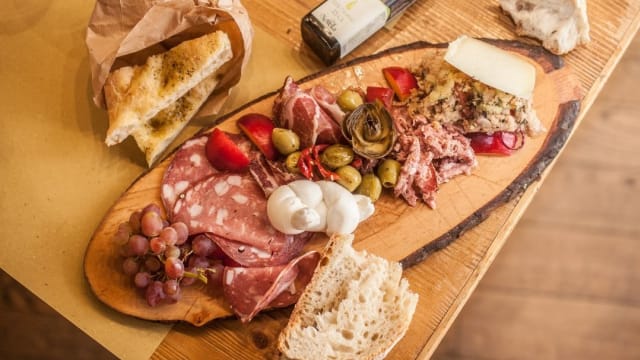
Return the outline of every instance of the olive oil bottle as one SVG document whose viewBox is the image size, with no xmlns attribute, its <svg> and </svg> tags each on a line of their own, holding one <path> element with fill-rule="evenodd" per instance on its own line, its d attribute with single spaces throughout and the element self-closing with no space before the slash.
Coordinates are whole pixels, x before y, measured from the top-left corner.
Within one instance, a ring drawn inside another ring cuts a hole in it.
<svg viewBox="0 0 640 360">
<path fill-rule="evenodd" d="M 416 0 L 326 0 L 302 18 L 301 25 L 302 38 L 321 59 L 328 65 L 343 57 L 380 29 L 386 24 L 393 21 Z"/>
</svg>

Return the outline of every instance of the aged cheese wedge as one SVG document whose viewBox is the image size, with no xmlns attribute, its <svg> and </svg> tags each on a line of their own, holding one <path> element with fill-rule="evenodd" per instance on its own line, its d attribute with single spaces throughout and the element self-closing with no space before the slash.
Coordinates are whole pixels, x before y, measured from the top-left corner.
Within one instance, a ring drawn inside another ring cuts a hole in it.
<svg viewBox="0 0 640 360">
<path fill-rule="evenodd" d="M 514 54 L 505 51 L 485 42 L 465 36 L 461 36 L 450 44 L 444 59 L 452 65 L 473 78 L 485 84 L 516 96 L 527 99 L 532 97 L 535 84 L 535 67 L 530 63 Z"/>
</svg>

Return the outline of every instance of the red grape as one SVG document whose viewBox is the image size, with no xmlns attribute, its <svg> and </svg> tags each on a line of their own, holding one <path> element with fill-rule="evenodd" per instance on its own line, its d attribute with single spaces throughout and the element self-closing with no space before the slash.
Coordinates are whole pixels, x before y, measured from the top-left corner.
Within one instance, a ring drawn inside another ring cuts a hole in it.
<svg viewBox="0 0 640 360">
<path fill-rule="evenodd" d="M 161 216 L 162 215 L 162 211 L 160 207 L 156 204 L 154 203 L 150 203 L 142 209 L 142 214 L 149 212 L 154 212 L 159 215 Z"/>
<path fill-rule="evenodd" d="M 169 258 L 165 260 L 165 273 L 167 277 L 173 279 L 177 279 L 183 276 L 185 270 L 184 265 L 182 261 L 176 258 Z"/>
<path fill-rule="evenodd" d="M 192 249 L 194 253 L 199 256 L 204 256 L 204 257 L 208 256 L 214 252 L 216 246 L 211 239 L 204 235 L 197 235 L 192 241 Z"/>
<path fill-rule="evenodd" d="M 160 232 L 163 228 L 163 220 L 159 214 L 153 211 L 148 211 L 143 213 L 141 220 L 141 230 L 143 235 L 150 237 L 154 236 L 158 236 Z"/>
<path fill-rule="evenodd" d="M 136 211 L 132 213 L 131 214 L 129 218 L 129 224 L 133 233 L 140 233 L 141 229 L 141 225 L 140 220 L 141 222 L 142 212 L 140 211 Z"/>
<path fill-rule="evenodd" d="M 131 233 L 131 227 L 127 224 L 129 223 L 123 223 L 118 226 L 118 228 L 116 232 L 112 237 L 112 241 L 117 244 L 125 244 L 127 241 Z"/>
<path fill-rule="evenodd" d="M 171 246 L 176 244 L 178 239 L 178 235 L 176 230 L 172 227 L 166 227 L 161 230 L 159 234 L 159 238 L 168 245 Z"/>
<path fill-rule="evenodd" d="M 161 262 L 157 257 L 153 256 L 147 256 L 145 260 L 144 265 L 147 270 L 151 272 L 155 272 L 159 271 L 162 267 L 162 263 Z"/>
<path fill-rule="evenodd" d="M 130 237 L 127 244 L 129 248 L 129 252 L 134 255 L 141 256 L 145 255 L 149 249 L 149 242 L 147 238 L 141 235 L 135 234 Z"/>
<path fill-rule="evenodd" d="M 165 254 L 164 254 L 166 258 L 179 258 L 181 254 L 181 250 L 177 247 L 173 245 L 170 245 L 166 247 Z"/>
<path fill-rule="evenodd" d="M 175 230 L 176 230 L 177 235 L 177 239 L 176 243 L 177 245 L 181 245 L 185 243 L 187 241 L 189 233 L 188 234 L 188 229 L 187 225 L 182 222 L 176 222 L 170 225 Z"/>
<path fill-rule="evenodd" d="M 139 272 L 135 274 L 134 279 L 134 283 L 136 287 L 141 288 L 146 288 L 149 284 L 151 280 L 151 275 L 147 272 Z"/>
<path fill-rule="evenodd" d="M 161 254 L 165 251 L 167 246 L 166 245 L 159 237 L 154 237 L 149 240 L 149 246 L 152 253 L 157 255 Z"/>
<path fill-rule="evenodd" d="M 177 280 L 173 279 L 169 279 L 164 282 L 163 286 L 163 290 L 165 294 L 170 295 L 168 296 L 175 295 L 179 290 L 179 284 Z"/>
<path fill-rule="evenodd" d="M 123 267 L 123 272 L 127 275 L 132 276 L 137 273 L 139 269 L 139 265 L 135 258 L 131 257 L 127 257 L 123 262 L 122 269 Z"/>
<path fill-rule="evenodd" d="M 154 281 L 146 287 L 145 296 L 148 304 L 153 307 L 166 298 L 166 295 L 163 290 L 163 282 L 159 281 Z"/>
</svg>

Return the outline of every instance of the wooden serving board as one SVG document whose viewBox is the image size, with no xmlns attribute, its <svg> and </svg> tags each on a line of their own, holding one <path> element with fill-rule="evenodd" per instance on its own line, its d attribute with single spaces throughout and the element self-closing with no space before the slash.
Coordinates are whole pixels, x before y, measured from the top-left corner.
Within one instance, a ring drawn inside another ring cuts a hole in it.
<svg viewBox="0 0 640 360">
<path fill-rule="evenodd" d="M 486 40 L 496 45 L 525 57 L 535 64 L 537 70 L 534 106 L 539 117 L 547 129 L 546 133 L 535 138 L 527 138 L 523 148 L 509 157 L 478 156 L 479 165 L 470 176 L 460 176 L 441 186 L 437 196 L 437 209 L 433 210 L 422 204 L 412 207 L 387 192 L 375 203 L 376 211 L 372 217 L 360 225 L 355 234 L 355 247 L 402 263 L 406 268 L 421 261 L 431 252 L 443 247 L 486 218 L 495 208 L 515 198 L 536 180 L 562 147 L 570 133 L 579 109 L 580 85 L 570 69 L 564 67 L 561 59 L 540 48 L 511 41 Z M 220 293 L 207 292 L 204 286 L 184 287 L 182 299 L 176 304 L 149 307 L 133 285 L 130 278 L 121 273 L 121 260 L 117 246 L 110 241 L 119 224 L 127 220 L 131 212 L 153 202 L 160 204 L 160 184 L 164 171 L 174 157 L 171 153 L 160 163 L 140 176 L 122 195 L 111 208 L 97 228 L 87 247 L 84 263 L 85 276 L 94 294 L 104 303 L 120 312 L 143 319 L 162 321 L 182 321 L 200 326 L 214 319 L 231 316 L 231 312 Z M 418 63 L 425 57 L 443 57 L 447 45 L 419 42 L 399 47 L 333 67 L 299 81 L 303 89 L 320 83 L 334 92 L 353 86 L 385 85 L 381 69 L 387 66 L 410 66 Z M 255 112 L 270 115 L 276 91 L 257 99 L 219 120 L 216 125 L 226 131 L 239 132 L 235 122 L 242 115 Z M 327 237 L 317 235 L 307 248 L 321 248 Z M 274 316 L 286 319 L 286 312 L 276 312 Z M 209 132 L 213 127 L 201 131 Z"/>
</svg>

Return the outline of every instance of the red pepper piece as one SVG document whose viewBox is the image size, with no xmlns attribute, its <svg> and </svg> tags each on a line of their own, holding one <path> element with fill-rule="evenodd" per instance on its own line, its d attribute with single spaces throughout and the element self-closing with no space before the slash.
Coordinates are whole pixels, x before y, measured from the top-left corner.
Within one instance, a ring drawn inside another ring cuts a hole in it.
<svg viewBox="0 0 640 360">
<path fill-rule="evenodd" d="M 365 101 L 369 103 L 374 103 L 378 99 L 383 103 L 385 107 L 389 108 L 391 107 L 394 95 L 394 91 L 390 88 L 386 87 L 379 87 L 367 86 L 366 92 Z"/>
<path fill-rule="evenodd" d="M 330 145 L 327 144 L 321 144 L 302 149 L 298 163 L 298 167 L 302 175 L 306 178 L 310 180 L 314 178 L 314 168 L 318 170 L 322 178 L 334 181 L 339 179 L 339 175 L 325 168 L 321 163 L 319 153 Z"/>
<path fill-rule="evenodd" d="M 221 171 L 227 170 L 240 172 L 245 171 L 248 167 L 250 160 L 225 132 L 215 128 L 210 135 L 205 148 L 206 157 L 212 165 L 212 166 Z"/>
<path fill-rule="evenodd" d="M 312 160 L 310 155 L 311 151 L 311 147 L 302 150 L 300 157 L 297 164 L 300 171 L 303 176 L 308 179 L 313 179 L 313 175 Z"/>
<path fill-rule="evenodd" d="M 464 134 L 471 140 L 471 146 L 476 154 L 509 155 L 518 150 L 524 146 L 524 134 L 520 131 L 513 132 L 503 131 L 497 131 L 492 134 L 482 133 L 481 132 Z"/>
</svg>

